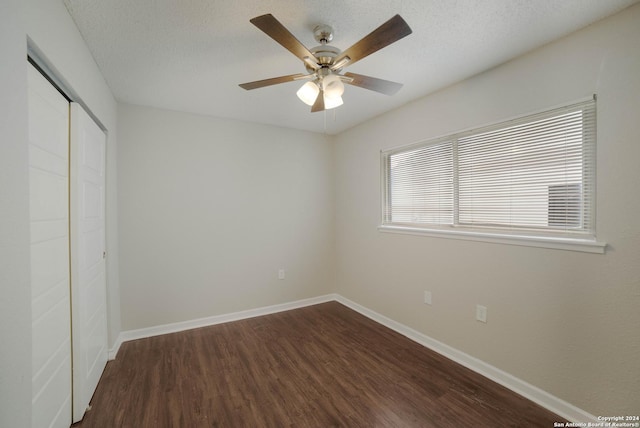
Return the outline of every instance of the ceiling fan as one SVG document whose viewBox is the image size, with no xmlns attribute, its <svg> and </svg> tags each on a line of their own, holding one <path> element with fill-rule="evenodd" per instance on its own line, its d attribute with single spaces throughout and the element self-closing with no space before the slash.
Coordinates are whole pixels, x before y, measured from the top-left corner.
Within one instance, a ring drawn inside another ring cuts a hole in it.
<svg viewBox="0 0 640 428">
<path fill-rule="evenodd" d="M 402 84 L 390 81 L 348 72 L 341 74 L 342 69 L 391 44 L 412 33 L 411 29 L 400 15 L 396 15 L 344 51 L 329 45 L 333 38 L 333 29 L 327 25 L 317 25 L 314 30 L 314 37 L 321 45 L 309 50 L 271 14 L 264 14 L 249 21 L 304 62 L 307 72 L 283 76 L 240 84 L 243 89 L 250 90 L 291 81 L 308 80 L 297 92 L 298 97 L 311 107 L 311 113 L 337 107 L 343 104 L 342 96 L 345 83 L 392 96 L 401 88 Z"/>
</svg>

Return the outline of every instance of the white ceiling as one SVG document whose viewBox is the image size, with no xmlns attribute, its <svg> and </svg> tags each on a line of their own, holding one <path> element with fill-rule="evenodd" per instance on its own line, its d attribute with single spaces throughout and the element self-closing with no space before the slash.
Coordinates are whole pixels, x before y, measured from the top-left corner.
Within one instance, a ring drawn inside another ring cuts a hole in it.
<svg viewBox="0 0 640 428">
<path fill-rule="evenodd" d="M 456 82 L 488 69 L 614 13 L 639 0 L 323 0 L 63 0 L 117 99 L 122 102 L 334 134 Z M 318 44 L 313 37 L 313 28 L 320 23 L 332 25 L 335 33 L 332 45 L 344 50 L 399 12 L 413 30 L 412 34 L 358 62 L 344 70 L 403 83 L 401 91 L 392 97 L 347 85 L 343 106 L 326 112 L 313 113 L 295 95 L 302 82 L 292 82 L 249 91 L 242 90 L 237 84 L 305 71 L 302 62 L 250 23 L 248 19 L 270 12 L 309 49 Z"/>
</svg>

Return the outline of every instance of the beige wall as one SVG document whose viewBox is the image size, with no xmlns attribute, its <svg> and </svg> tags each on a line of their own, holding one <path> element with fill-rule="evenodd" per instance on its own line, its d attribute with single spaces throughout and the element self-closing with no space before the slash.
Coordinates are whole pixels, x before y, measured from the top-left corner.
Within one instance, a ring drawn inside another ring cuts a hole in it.
<svg viewBox="0 0 640 428">
<path fill-rule="evenodd" d="M 27 111 L 27 79 L 26 44 L 21 6 L 19 0 L 0 1 L 0 90 L 2 102 L 0 108 L 0 334 L 0 426 L 5 427 L 19 426 L 26 421 L 28 427 L 31 415 L 31 321 L 29 201 Z"/>
<path fill-rule="evenodd" d="M 332 143 L 324 135 L 229 120 L 121 104 L 119 108 L 119 164 L 120 239 L 123 330 L 130 330 L 267 306 L 327 294 L 333 286 L 333 212 Z M 286 280 L 277 280 L 278 268 L 286 269 Z"/>
<path fill-rule="evenodd" d="M 638 222 L 640 174 L 640 48 L 640 4 L 613 17 L 513 61 L 396 110 L 337 136 L 335 148 L 336 199 L 337 293 L 505 371 L 595 415 L 636 414 L 640 411 L 640 227 Z M 597 238 L 610 244 L 605 255 L 384 233 L 375 230 L 380 221 L 379 150 L 403 145 L 502 120 L 581 99 L 594 93 L 598 94 Z M 488 324 L 475 321 L 475 304 L 488 306 Z M 423 290 L 433 291 L 433 306 L 422 304 Z"/>
</svg>

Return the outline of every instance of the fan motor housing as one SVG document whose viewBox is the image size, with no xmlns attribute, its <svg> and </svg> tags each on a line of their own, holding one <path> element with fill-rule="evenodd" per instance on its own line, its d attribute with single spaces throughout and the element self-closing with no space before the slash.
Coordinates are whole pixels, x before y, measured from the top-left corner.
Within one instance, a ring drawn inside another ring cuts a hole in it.
<svg viewBox="0 0 640 428">
<path fill-rule="evenodd" d="M 335 59 L 341 52 L 338 48 L 328 45 L 322 45 L 318 46 L 311 49 L 310 50 L 318 60 L 322 67 L 328 67 L 333 64 Z M 312 68 L 305 64 L 306 69 L 310 72 L 314 71 Z"/>
</svg>

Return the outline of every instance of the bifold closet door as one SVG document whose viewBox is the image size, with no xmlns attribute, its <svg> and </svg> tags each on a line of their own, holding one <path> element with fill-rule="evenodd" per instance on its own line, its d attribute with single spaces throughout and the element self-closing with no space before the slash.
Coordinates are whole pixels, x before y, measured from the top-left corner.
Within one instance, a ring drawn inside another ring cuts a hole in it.
<svg viewBox="0 0 640 428">
<path fill-rule="evenodd" d="M 79 104 L 71 103 L 29 63 L 28 68 L 30 217 L 31 233 L 32 349 L 32 428 L 66 428 L 83 417 L 108 359 L 107 340 L 105 250 L 105 134 Z"/>
<path fill-rule="evenodd" d="M 73 353 L 73 422 L 81 420 L 94 392 L 108 359 L 106 304 L 105 239 L 105 151 L 106 137 L 104 133 L 79 104 L 71 103 L 70 176 L 71 259 L 72 321 Z"/>
<path fill-rule="evenodd" d="M 31 247 L 32 340 L 32 427 L 68 428 L 71 422 L 72 391 L 71 380 L 71 347 L 69 237 L 69 173 L 69 102 L 29 63 L 28 68 L 29 156 Z"/>
</svg>

